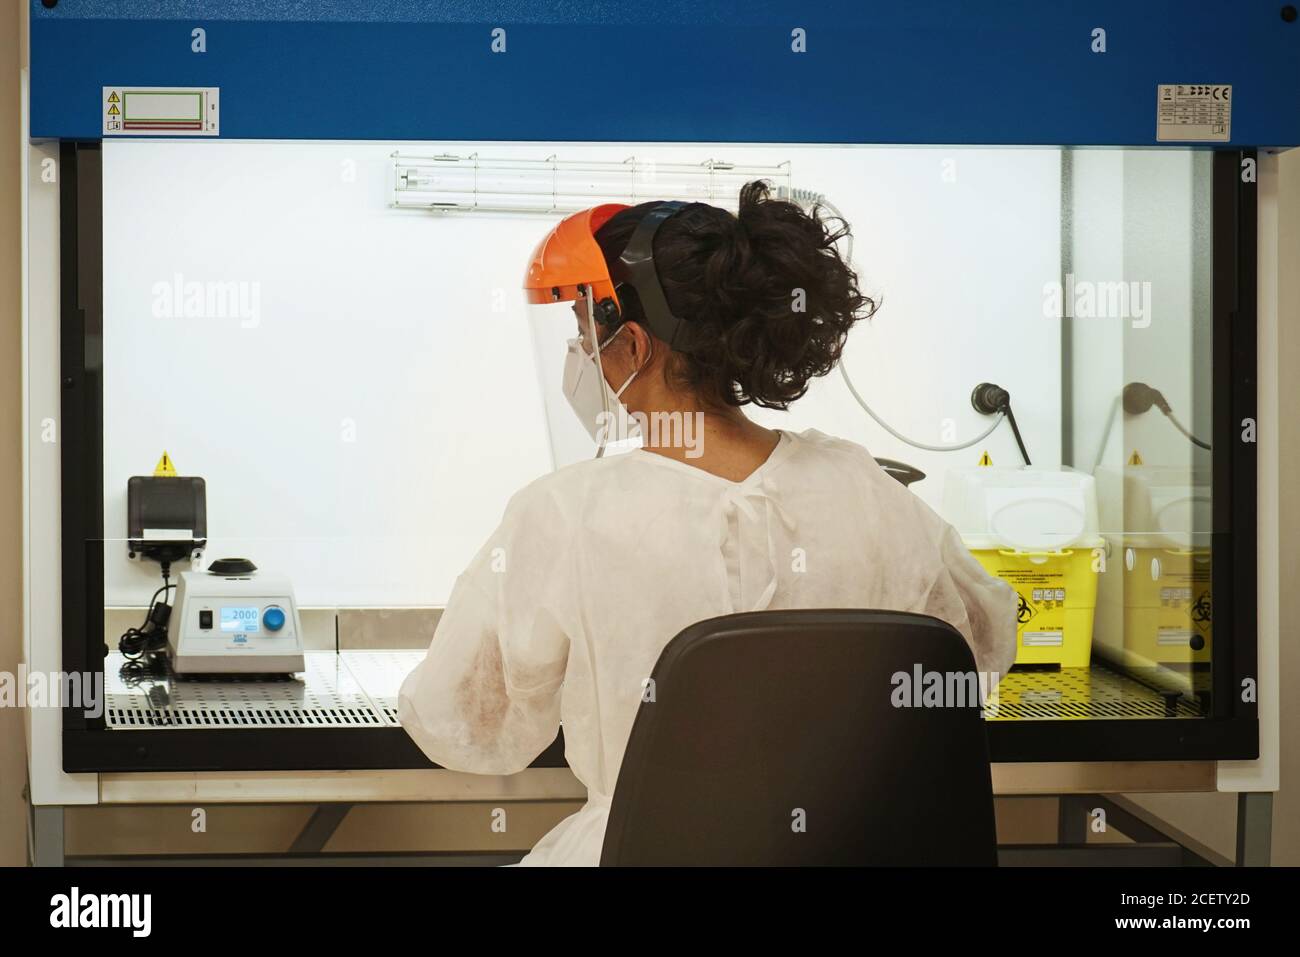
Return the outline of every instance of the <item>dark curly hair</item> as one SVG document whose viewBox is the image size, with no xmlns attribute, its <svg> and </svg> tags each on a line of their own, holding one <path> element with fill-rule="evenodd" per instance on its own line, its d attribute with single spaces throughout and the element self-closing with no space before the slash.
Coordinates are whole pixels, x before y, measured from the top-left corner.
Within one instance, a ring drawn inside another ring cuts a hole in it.
<svg viewBox="0 0 1300 957">
<path fill-rule="evenodd" d="M 874 313 L 877 304 L 859 292 L 857 276 L 842 259 L 834 243 L 849 232 L 842 219 L 823 220 L 817 207 L 810 214 L 796 204 L 769 198 L 769 184 L 756 180 L 740 189 L 739 215 L 702 203 L 689 204 L 662 224 L 654 236 L 653 253 L 657 274 L 671 310 L 685 321 L 690 333 L 688 349 L 672 352 L 664 371 L 680 386 L 691 390 L 706 401 L 738 406 L 749 404 L 783 410 L 806 392 L 811 379 L 834 369 L 853 323 Z M 607 264 L 613 269 L 640 220 L 657 204 L 644 203 L 615 214 L 595 234 Z M 644 322 L 644 312 L 634 289 L 628 283 L 619 287 L 621 321 Z"/>
</svg>

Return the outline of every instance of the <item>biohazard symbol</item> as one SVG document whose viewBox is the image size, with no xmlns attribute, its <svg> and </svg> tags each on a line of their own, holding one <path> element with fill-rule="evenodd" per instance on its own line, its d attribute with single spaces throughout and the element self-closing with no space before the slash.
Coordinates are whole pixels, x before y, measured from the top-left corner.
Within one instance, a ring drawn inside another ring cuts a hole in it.
<svg viewBox="0 0 1300 957">
<path fill-rule="evenodd" d="M 1208 627 L 1212 622 L 1212 601 L 1209 591 L 1200 593 L 1190 610 L 1190 616 L 1192 621 L 1202 628 Z"/>
<path fill-rule="evenodd" d="M 1018 624 L 1024 624 L 1031 620 L 1036 615 L 1036 611 L 1023 594 L 1017 593 L 1019 601 L 1018 605 L 1017 618 Z"/>
</svg>

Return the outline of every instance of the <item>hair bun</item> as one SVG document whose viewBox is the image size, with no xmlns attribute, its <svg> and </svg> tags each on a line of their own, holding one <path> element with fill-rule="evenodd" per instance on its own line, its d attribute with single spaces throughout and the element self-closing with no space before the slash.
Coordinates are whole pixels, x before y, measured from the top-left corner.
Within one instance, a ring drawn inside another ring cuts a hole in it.
<svg viewBox="0 0 1300 957">
<path fill-rule="evenodd" d="M 876 304 L 859 292 L 856 275 L 840 256 L 835 242 L 849 231 L 842 220 L 833 232 L 819 216 L 789 202 L 771 199 L 769 184 L 756 180 L 741 187 L 737 215 L 703 203 L 690 204 L 662 224 L 653 240 L 656 271 L 671 309 L 690 325 L 690 352 L 673 352 L 668 372 L 707 401 L 783 409 L 806 392 L 811 378 L 829 373 L 838 361 L 852 324 L 875 311 Z M 655 205 L 649 203 L 615 214 L 596 234 L 607 262 L 617 261 L 638 222 Z M 638 301 L 629 296 L 623 316 L 626 321 L 644 321 Z"/>
</svg>

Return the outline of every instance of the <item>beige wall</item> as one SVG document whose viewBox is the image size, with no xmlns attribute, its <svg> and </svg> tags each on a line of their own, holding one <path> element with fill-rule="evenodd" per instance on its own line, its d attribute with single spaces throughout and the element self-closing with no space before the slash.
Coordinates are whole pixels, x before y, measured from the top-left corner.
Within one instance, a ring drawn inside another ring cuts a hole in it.
<svg viewBox="0 0 1300 957">
<path fill-rule="evenodd" d="M 15 672 L 22 650 L 22 521 L 21 340 L 20 117 L 20 20 L 23 0 L 0 0 L 0 671 Z M 26 859 L 25 748 L 21 711 L 0 707 L 0 865 L 23 864 Z"/>
<path fill-rule="evenodd" d="M 22 0 L 0 0 L 0 671 L 15 671 L 21 650 L 21 409 L 19 72 Z M 310 808 L 211 808 L 207 834 L 192 834 L 189 808 L 80 809 L 68 815 L 68 845 L 71 853 L 250 852 L 285 850 L 310 813 Z M 525 848 L 575 806 L 557 803 L 511 808 L 508 835 L 496 835 L 483 827 L 492 808 L 482 805 L 362 807 L 353 812 L 327 849 L 337 851 L 450 849 L 467 847 L 467 840 L 482 832 L 480 847 L 507 850 Z M 25 754 L 20 712 L 0 708 L 0 865 L 22 864 L 26 858 Z M 1282 701 L 1282 787 L 1274 809 L 1274 863 L 1300 865 L 1300 748 L 1300 704 L 1292 693 Z M 1232 855 L 1235 803 L 1229 795 L 1142 796 L 1141 802 L 1221 853 Z M 999 800 L 999 838 L 1008 843 L 1051 842 L 1055 832 L 1055 802 L 1036 799 Z M 1284 236 L 1280 263 L 1300 264 L 1300 149 L 1282 156 L 1281 217 Z M 1287 369 L 1300 370 L 1300 270 L 1283 266 L 1280 297 L 1282 361 Z M 1300 582 L 1300 501 L 1295 496 L 1283 498 L 1282 540 L 1289 548 L 1280 571 L 1283 584 Z M 1283 474 L 1300 475 L 1300 416 L 1293 415 L 1281 422 Z M 1283 635 L 1283 690 L 1300 684 L 1300 646 L 1293 633 Z M 1300 589 L 1284 587 L 1283 627 L 1300 622 Z M 1282 409 L 1300 409 L 1300 375 L 1284 376 Z"/>
<path fill-rule="evenodd" d="M 1281 599 L 1281 791 L 1275 796 L 1273 859 L 1274 865 L 1300 866 L 1300 745 L 1300 635 L 1296 634 L 1300 618 L 1300 530 L 1300 497 L 1295 495 L 1300 468 L 1300 270 L 1296 268 L 1300 262 L 1300 148 L 1281 155 L 1279 230 L 1280 236 L 1279 326 L 1280 365 L 1284 371 L 1280 379 L 1280 473 L 1291 478 L 1282 482 L 1280 527 L 1283 552 L 1280 563 Z"/>
</svg>

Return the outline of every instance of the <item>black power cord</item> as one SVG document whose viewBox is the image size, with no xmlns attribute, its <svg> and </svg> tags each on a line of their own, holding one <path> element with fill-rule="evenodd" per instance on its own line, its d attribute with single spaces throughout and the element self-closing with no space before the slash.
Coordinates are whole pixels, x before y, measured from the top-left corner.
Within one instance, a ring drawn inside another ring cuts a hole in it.
<svg viewBox="0 0 1300 957">
<path fill-rule="evenodd" d="M 976 411 L 984 415 L 1000 413 L 1004 415 L 1009 423 L 1025 466 L 1032 465 L 1012 409 L 1009 392 L 996 384 L 985 382 L 976 386 L 971 395 L 971 404 Z"/>
<path fill-rule="evenodd" d="M 155 591 L 150 601 L 144 622 L 139 626 L 128 629 L 119 639 L 119 649 L 126 661 L 121 670 L 121 674 L 138 676 L 158 674 L 165 670 L 165 658 L 167 647 L 167 628 L 172 608 L 168 601 L 168 592 L 174 585 L 169 582 L 170 562 L 162 562 L 163 585 Z"/>
</svg>

